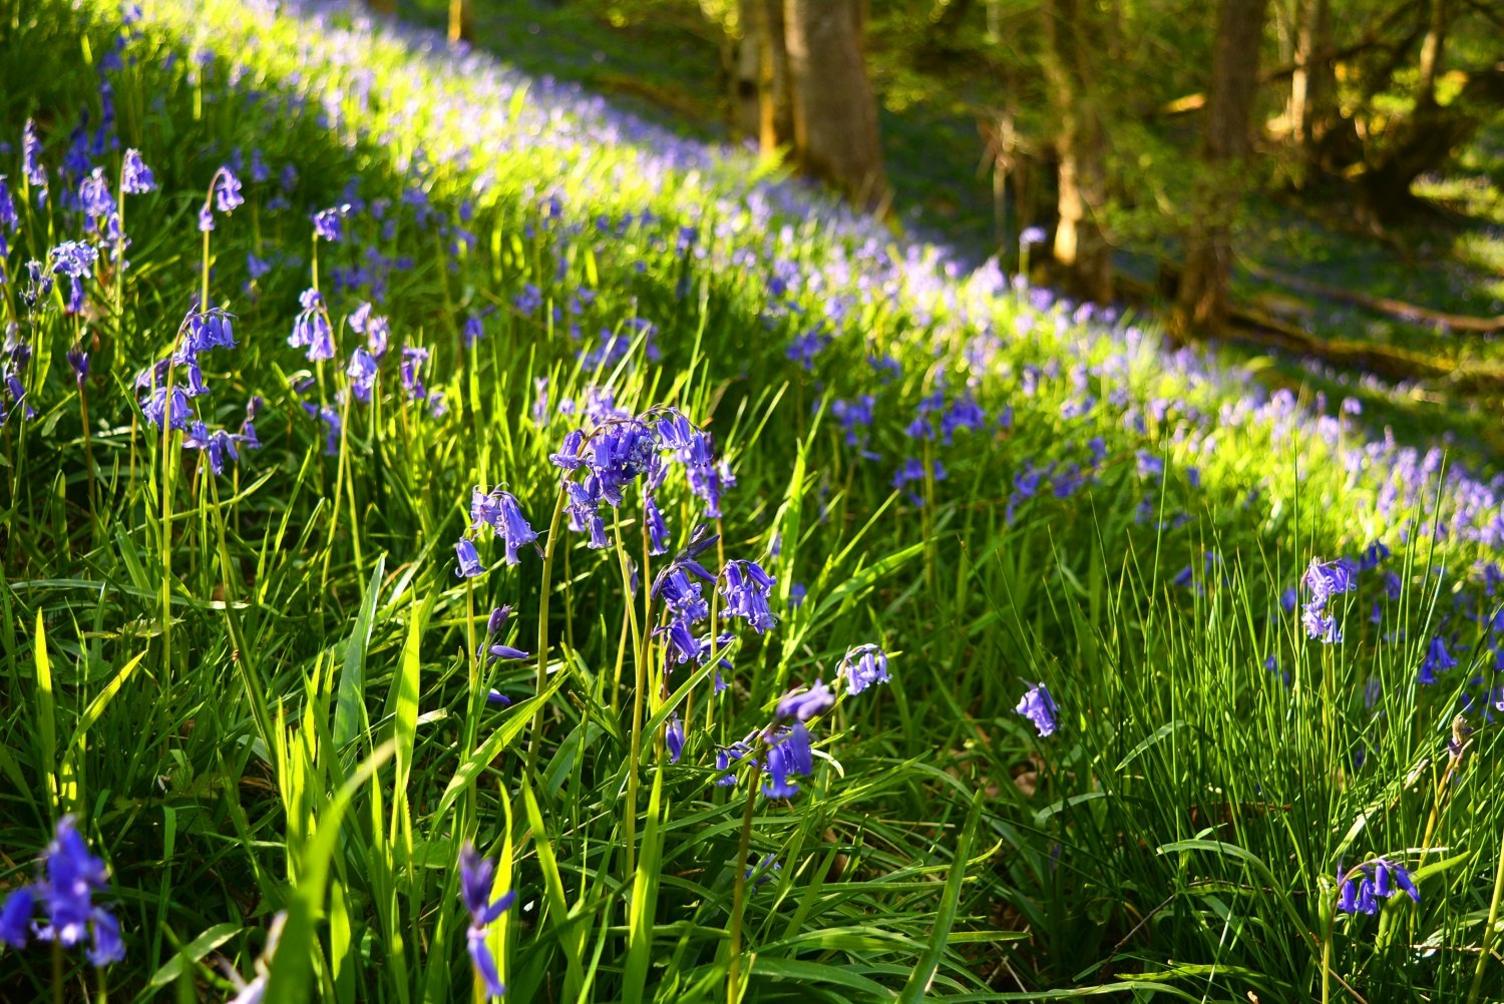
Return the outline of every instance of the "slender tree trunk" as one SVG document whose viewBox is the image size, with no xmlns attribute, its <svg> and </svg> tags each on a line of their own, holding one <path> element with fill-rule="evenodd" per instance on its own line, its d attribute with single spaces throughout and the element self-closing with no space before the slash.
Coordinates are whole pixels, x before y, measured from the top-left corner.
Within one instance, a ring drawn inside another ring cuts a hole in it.
<svg viewBox="0 0 1504 1004">
<path fill-rule="evenodd" d="M 1173 325 L 1177 335 L 1214 330 L 1224 322 L 1227 308 L 1227 285 L 1232 262 L 1231 223 L 1243 191 L 1242 176 L 1251 145 L 1251 121 L 1258 80 L 1258 57 L 1268 0 L 1221 0 L 1213 54 L 1212 81 L 1204 120 L 1203 167 L 1198 184 L 1184 266 L 1180 279 Z"/>
<path fill-rule="evenodd" d="M 1104 302 L 1112 297 L 1111 249 L 1105 234 L 1105 215 L 1108 201 L 1107 142 L 1093 59 L 1105 50 L 1101 14 L 1093 9 L 1091 0 L 1047 0 L 1044 11 L 1046 35 L 1045 68 L 1051 91 L 1052 108 L 1058 124 L 1055 145 L 1059 160 L 1057 222 L 1053 247 L 1053 260 L 1067 272 L 1067 284 L 1076 295 Z"/>
<path fill-rule="evenodd" d="M 1419 61 L 1419 75 L 1416 98 L 1417 106 L 1435 105 L 1435 87 L 1444 58 L 1446 37 L 1450 15 L 1447 0 L 1430 0 L 1427 31 L 1421 46 Z"/>
<path fill-rule="evenodd" d="M 791 101 L 789 57 L 785 40 L 786 27 L 782 0 L 753 0 L 759 21 L 758 36 L 758 134 L 761 148 L 765 153 L 794 142 L 794 113 Z"/>
<path fill-rule="evenodd" d="M 450 0 L 448 19 L 448 39 L 451 44 L 463 41 L 468 42 L 473 40 L 473 34 L 472 13 L 470 0 Z"/>
<path fill-rule="evenodd" d="M 866 73 L 861 34 L 862 10 L 859 0 L 785 0 L 783 11 L 791 97 L 794 144 L 799 163 L 806 172 L 831 182 L 859 205 L 875 207 L 885 199 L 886 187 L 878 131 L 876 101 Z"/>
<path fill-rule="evenodd" d="M 739 36 L 736 42 L 733 101 L 733 120 L 735 133 L 738 138 L 757 137 L 760 133 L 760 93 L 761 55 L 764 41 L 761 35 L 766 23 L 758 14 L 764 0 L 739 0 L 738 9 Z"/>
<path fill-rule="evenodd" d="M 382 15 L 391 16 L 396 15 L 396 0 L 366 0 L 367 6 L 374 12 Z"/>
<path fill-rule="evenodd" d="M 1331 53 L 1330 0 L 1298 0 L 1296 10 L 1295 44 L 1289 103 L 1287 113 L 1292 136 L 1305 161 L 1313 165 L 1319 158 L 1318 152 L 1339 116 L 1336 104 L 1336 81 Z"/>
</svg>

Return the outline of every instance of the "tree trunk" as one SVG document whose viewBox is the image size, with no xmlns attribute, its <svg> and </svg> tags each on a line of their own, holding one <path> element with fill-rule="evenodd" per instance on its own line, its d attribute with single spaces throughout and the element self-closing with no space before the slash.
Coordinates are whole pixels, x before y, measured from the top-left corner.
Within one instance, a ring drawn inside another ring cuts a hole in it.
<svg viewBox="0 0 1504 1004">
<path fill-rule="evenodd" d="M 789 59 L 785 39 L 786 30 L 782 0 L 743 0 L 755 22 L 756 132 L 762 152 L 771 152 L 794 141 L 793 109 L 791 105 Z"/>
<path fill-rule="evenodd" d="M 758 14 L 764 0 L 740 0 L 738 7 L 739 36 L 736 42 L 733 112 L 734 132 L 737 138 L 758 137 L 760 133 L 760 86 L 764 20 Z"/>
<path fill-rule="evenodd" d="M 450 0 L 448 19 L 448 41 L 452 44 L 460 42 L 470 42 L 473 38 L 473 26 L 470 0 Z"/>
<path fill-rule="evenodd" d="M 1306 164 L 1314 165 L 1319 161 L 1321 148 L 1340 116 L 1336 101 L 1337 94 L 1332 49 L 1329 0 L 1298 0 L 1296 12 L 1295 46 L 1288 113 L 1292 136 Z"/>
<path fill-rule="evenodd" d="M 1184 266 L 1179 283 L 1173 326 L 1177 336 L 1220 328 L 1227 313 L 1227 286 L 1232 261 L 1231 224 L 1243 190 L 1242 173 L 1251 145 L 1250 127 L 1258 80 L 1258 57 L 1268 0 L 1221 0 L 1213 56 L 1212 78 L 1204 124 L 1203 166 L 1198 184 Z"/>
<path fill-rule="evenodd" d="M 1105 234 L 1105 215 L 1108 200 L 1107 143 L 1093 59 L 1105 50 L 1101 15 L 1092 9 L 1092 0 L 1047 0 L 1044 11 L 1046 44 L 1044 65 L 1051 92 L 1052 109 L 1058 124 L 1055 145 L 1058 156 L 1057 224 L 1053 247 L 1053 259 L 1066 272 L 1068 288 L 1077 295 L 1104 303 L 1112 297 L 1111 249 Z"/>
<path fill-rule="evenodd" d="M 789 74 L 795 151 L 802 169 L 837 186 L 856 204 L 873 208 L 884 200 L 886 191 L 874 94 L 866 73 L 861 34 L 861 6 L 859 0 L 785 0 L 783 11 Z"/>
<path fill-rule="evenodd" d="M 367 6 L 375 13 L 387 16 L 394 16 L 396 13 L 396 0 L 366 0 Z"/>
<path fill-rule="evenodd" d="M 741 37 L 737 45 L 737 92 L 735 96 L 735 131 L 739 137 L 754 137 L 765 154 L 794 142 L 794 112 L 788 91 L 788 50 L 784 44 L 784 0 L 740 0 Z"/>
<path fill-rule="evenodd" d="M 1435 86 L 1443 62 L 1449 17 L 1447 0 L 1430 0 L 1427 31 L 1422 43 L 1419 62 L 1419 72 L 1416 99 L 1417 106 L 1435 105 Z"/>
</svg>

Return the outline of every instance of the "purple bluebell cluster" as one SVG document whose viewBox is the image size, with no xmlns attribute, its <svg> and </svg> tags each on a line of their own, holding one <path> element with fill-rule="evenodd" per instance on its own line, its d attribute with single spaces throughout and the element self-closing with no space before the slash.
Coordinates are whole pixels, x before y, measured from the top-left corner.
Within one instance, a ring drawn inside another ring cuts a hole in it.
<svg viewBox="0 0 1504 1004">
<path fill-rule="evenodd" d="M 299 298 L 301 309 L 294 319 L 291 333 L 288 338 L 288 345 L 295 348 L 305 348 L 308 361 L 315 362 L 333 359 L 336 353 L 332 325 L 323 296 L 317 289 L 310 288 L 303 291 Z"/>
<path fill-rule="evenodd" d="M 256 450 L 261 445 L 254 426 L 255 402 L 248 404 L 246 416 L 237 432 L 211 427 L 196 414 L 194 401 L 209 394 L 210 390 L 204 376 L 202 365 L 207 354 L 215 350 L 233 350 L 236 346 L 232 317 L 220 307 L 189 311 L 180 326 L 175 351 L 138 375 L 135 382 L 140 410 L 149 425 L 160 429 L 164 425 L 184 433 L 183 448 L 203 451 L 215 476 L 222 474 L 228 465 L 239 460 L 241 448 Z"/>
<path fill-rule="evenodd" d="M 889 682 L 888 657 L 877 645 L 868 643 L 849 650 L 839 667 L 839 674 L 846 682 L 847 693 L 855 695 L 872 686 Z"/>
<path fill-rule="evenodd" d="M 87 942 L 86 957 L 95 967 L 103 967 L 124 959 L 125 950 L 118 921 L 109 910 L 95 902 L 96 896 L 109 890 L 105 862 L 91 853 L 72 816 L 64 816 L 57 824 L 55 836 L 42 858 L 42 876 L 35 882 L 12 890 L 0 907 L 0 942 L 16 950 L 24 949 L 32 940 L 54 943 L 66 950 Z M 43 918 L 34 917 L 39 907 Z"/>
<path fill-rule="evenodd" d="M 499 487 L 486 491 L 478 485 L 472 489 L 470 509 L 470 531 L 477 533 L 489 529 L 503 541 L 505 562 L 513 567 L 520 562 L 519 551 L 525 546 L 533 544 L 538 538 L 522 510 L 521 505 L 515 496 Z"/>
<path fill-rule="evenodd" d="M 472 844 L 465 843 L 459 858 L 461 899 L 470 919 L 466 934 L 467 948 L 476 973 L 480 978 L 488 997 L 502 997 L 507 992 L 501 981 L 496 961 L 487 942 L 490 926 L 515 903 L 516 891 L 509 891 L 492 901 L 491 896 L 496 876 L 496 862 L 479 854 Z"/>
<path fill-rule="evenodd" d="M 1301 580 L 1307 598 L 1302 610 L 1302 622 L 1309 636 L 1327 645 L 1342 642 L 1342 632 L 1336 614 L 1329 605 L 1333 597 L 1350 592 L 1356 587 L 1357 568 L 1345 558 L 1325 563 L 1314 557 Z"/>
<path fill-rule="evenodd" d="M 1337 907 L 1339 913 L 1373 915 L 1378 913 L 1381 901 L 1402 892 L 1418 905 L 1420 895 L 1407 869 L 1402 865 L 1380 858 L 1339 875 L 1340 892 Z"/>
</svg>

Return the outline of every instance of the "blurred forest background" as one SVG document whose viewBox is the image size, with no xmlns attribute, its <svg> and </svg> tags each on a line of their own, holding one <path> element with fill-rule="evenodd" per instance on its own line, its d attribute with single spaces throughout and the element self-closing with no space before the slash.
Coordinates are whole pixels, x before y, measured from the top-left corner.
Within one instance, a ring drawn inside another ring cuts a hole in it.
<svg viewBox="0 0 1504 1004">
<path fill-rule="evenodd" d="M 448 24 L 452 36 L 492 49 L 525 69 L 573 79 L 697 135 L 760 145 L 771 169 L 791 168 L 830 183 L 899 226 L 926 234 L 1081 297 L 1159 312 L 1180 339 L 1218 337 L 1276 358 L 1276 368 L 1298 357 L 1414 385 L 1415 410 L 1402 424 L 1504 451 L 1491 414 L 1504 392 L 1504 7 L 1490 0 L 1224 0 L 1203 4 L 1149 0 L 400 0 L 403 15 Z"/>
</svg>

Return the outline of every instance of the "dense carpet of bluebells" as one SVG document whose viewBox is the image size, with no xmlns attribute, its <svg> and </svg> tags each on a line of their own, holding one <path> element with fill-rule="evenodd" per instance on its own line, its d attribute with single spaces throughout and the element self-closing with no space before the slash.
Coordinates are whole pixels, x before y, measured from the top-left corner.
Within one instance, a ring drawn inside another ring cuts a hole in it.
<svg viewBox="0 0 1504 1004">
<path fill-rule="evenodd" d="M 1367 381 L 1342 400 L 1262 385 L 1257 369 L 1165 343 L 1151 327 L 901 238 L 738 153 L 689 143 L 583 94 L 342 5 L 0 3 L 0 404 L 3 475 L 0 995 L 8 999 L 452 1000 L 457 999 L 1034 999 L 1092 993 L 1119 999 L 1498 999 L 1504 824 L 1497 717 L 1504 713 L 1504 484 L 1365 424 L 1364 405 L 1391 392 Z"/>
</svg>

